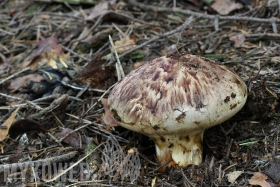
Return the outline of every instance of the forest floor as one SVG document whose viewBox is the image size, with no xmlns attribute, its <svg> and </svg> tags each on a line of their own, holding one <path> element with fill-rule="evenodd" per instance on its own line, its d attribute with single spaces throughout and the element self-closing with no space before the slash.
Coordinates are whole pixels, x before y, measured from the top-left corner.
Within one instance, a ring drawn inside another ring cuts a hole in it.
<svg viewBox="0 0 280 187">
<path fill-rule="evenodd" d="M 279 100 L 280 88 L 279 78 L 280 56 L 280 12 L 280 2 L 276 0 L 166 0 L 158 1 L 113 0 L 107 1 L 85 0 L 1 0 L 0 5 L 0 174 L 0 186 L 7 186 L 159 186 L 204 186 L 254 186 L 271 187 L 280 186 L 280 146 L 279 142 L 280 120 Z M 108 112 L 106 100 L 122 69 L 125 75 L 145 63 L 155 58 L 170 54 L 174 51 L 206 57 L 226 66 L 237 73 L 246 83 L 248 91 L 248 99 L 242 110 L 229 120 L 205 131 L 203 143 L 203 160 L 201 166 L 191 165 L 184 168 L 179 167 L 167 168 L 163 173 L 155 155 L 154 142 L 145 136 L 125 129 L 112 121 Z M 121 65 L 121 69 L 116 70 L 115 65 L 118 59 Z"/>
</svg>

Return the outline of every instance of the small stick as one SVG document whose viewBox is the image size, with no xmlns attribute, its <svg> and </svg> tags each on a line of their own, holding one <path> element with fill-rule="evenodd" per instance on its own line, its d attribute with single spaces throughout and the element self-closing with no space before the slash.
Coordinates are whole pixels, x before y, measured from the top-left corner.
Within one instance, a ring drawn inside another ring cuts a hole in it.
<svg viewBox="0 0 280 187">
<path fill-rule="evenodd" d="M 222 171 L 221 173 L 222 169 L 222 164 L 219 165 L 219 168 L 218 181 L 220 185 L 222 181 L 222 176 L 221 178 L 222 174 Z"/>
<path fill-rule="evenodd" d="M 25 101 L 23 99 L 13 96 L 8 95 L 3 93 L 0 93 L 0 96 L 2 96 L 12 99 L 21 101 Z M 39 106 L 32 102 L 27 100 L 26 103 L 29 104 L 38 110 L 42 110 L 43 109 Z"/>
<path fill-rule="evenodd" d="M 119 58 L 117 51 L 115 47 L 112 39 L 110 35 L 109 36 L 109 40 L 112 47 L 114 51 L 117 61 L 116 68 L 118 71 L 117 70 L 118 76 L 118 81 L 120 81 L 124 76 L 125 78 L 125 75 L 120 61 Z"/>
<path fill-rule="evenodd" d="M 94 104 L 80 117 L 84 117 L 97 103 L 111 90 L 117 83 L 114 84 L 105 91 L 107 92 L 104 92 Z"/>
<path fill-rule="evenodd" d="M 57 107 L 67 98 L 69 97 L 67 96 L 69 95 L 65 94 L 63 95 L 57 99 L 52 102 L 49 106 L 43 109 L 39 112 L 30 116 L 30 118 L 35 118 L 40 116 L 46 113 L 50 112 Z"/>
<path fill-rule="evenodd" d="M 81 129 L 82 129 L 92 124 L 86 124 L 77 128 L 71 132 L 67 133 L 64 137 L 61 138 L 57 141 L 61 143 L 64 139 L 73 133 L 80 130 Z"/>
<path fill-rule="evenodd" d="M 280 15 L 280 0 L 278 0 L 278 6 L 279 8 L 278 9 Z"/>
<path fill-rule="evenodd" d="M 25 68 L 18 72 L 6 78 L 1 80 L 0 83 L 0 85 L 9 80 L 13 78 L 26 71 L 30 70 L 30 68 L 28 67 L 26 68 Z"/>
<path fill-rule="evenodd" d="M 226 160 L 228 160 L 231 148 L 234 140 L 232 138 L 230 142 L 231 143 L 229 143 L 226 155 Z"/>
<path fill-rule="evenodd" d="M 18 104 L 10 106 L 2 106 L 1 105 L 0 110 L 7 110 L 14 109 L 19 107 L 23 107 L 27 106 L 27 103 L 22 103 L 24 104 Z"/>
<path fill-rule="evenodd" d="M 196 187 L 195 186 L 187 177 L 184 172 L 182 168 L 181 169 L 181 174 L 183 178 L 183 183 L 184 181 L 185 186 L 190 186 L 188 185 L 189 183 L 192 187 Z M 188 184 L 186 184 L 187 181 Z"/>
<path fill-rule="evenodd" d="M 33 102 L 38 102 L 51 99 L 59 97 L 60 94 L 53 94 L 48 96 L 42 97 L 32 101 Z"/>
<path fill-rule="evenodd" d="M 121 58 L 132 52 L 141 48 L 149 44 L 150 43 L 151 43 L 158 40 L 158 39 L 163 38 L 168 36 L 179 32 L 187 26 L 194 20 L 193 17 L 191 17 L 187 20 L 181 25 L 173 30 L 167 32 L 162 34 L 162 35 L 157 36 L 139 45 L 134 47 L 120 55 L 119 54 L 119 58 Z"/>
<path fill-rule="evenodd" d="M 57 179 L 61 176 L 63 175 L 77 165 L 81 162 L 91 154 L 104 144 L 105 142 L 102 143 L 97 146 L 97 147 L 92 150 L 87 154 L 75 163 L 71 165 L 71 166 L 64 170 L 60 171 L 60 173 L 56 176 L 49 180 L 43 180 L 46 182 L 51 182 Z"/>
<path fill-rule="evenodd" d="M 219 17 L 218 14 L 214 20 L 214 23 L 215 31 L 218 31 L 219 29 Z"/>
<path fill-rule="evenodd" d="M 204 18 L 209 19 L 215 20 L 216 19 L 216 15 L 211 15 L 202 13 L 194 12 L 189 10 L 176 8 L 170 8 L 158 7 L 149 5 L 142 3 L 137 2 L 134 0 L 130 0 L 129 3 L 140 8 L 144 10 L 148 10 L 158 12 L 167 12 L 180 13 L 182 14 L 195 16 Z M 280 19 L 278 18 L 267 18 L 269 19 L 263 18 L 259 18 L 243 16 L 219 16 L 219 19 L 222 20 L 227 20 L 246 21 L 252 21 L 266 23 L 270 23 L 274 21 L 276 22 L 280 22 Z"/>
<path fill-rule="evenodd" d="M 79 152 L 76 151 L 75 151 L 59 156 L 52 157 L 50 158 L 42 159 L 35 161 L 30 161 L 19 163 L 8 164 L 4 164 L 0 165 L 0 172 L 2 172 L 7 169 L 13 170 L 13 171 L 18 168 L 22 168 L 27 166 L 42 165 L 49 163 L 63 162 L 64 161 L 71 159 Z"/>
<path fill-rule="evenodd" d="M 74 55 L 80 58 L 81 58 L 86 61 L 89 61 L 89 59 L 75 52 L 67 47 L 66 47 L 62 45 L 61 46 L 61 47 Z"/>
<path fill-rule="evenodd" d="M 225 171 L 237 165 L 238 163 L 237 162 L 227 167 L 223 170 L 223 176 L 221 177 L 224 177 Z"/>
</svg>

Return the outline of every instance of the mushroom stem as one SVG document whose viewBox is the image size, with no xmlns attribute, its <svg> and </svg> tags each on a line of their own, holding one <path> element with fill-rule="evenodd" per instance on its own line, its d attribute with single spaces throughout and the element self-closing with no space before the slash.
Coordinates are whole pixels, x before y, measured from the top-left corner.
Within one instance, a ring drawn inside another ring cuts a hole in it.
<svg viewBox="0 0 280 187">
<path fill-rule="evenodd" d="M 166 164 L 164 168 L 167 167 L 176 165 L 181 166 L 187 166 L 188 164 L 192 164 L 199 165 L 202 161 L 202 151 L 203 147 L 202 144 L 204 131 L 201 131 L 194 134 L 185 134 L 153 136 L 156 146 L 156 151 L 157 157 L 159 161 L 162 165 Z"/>
</svg>

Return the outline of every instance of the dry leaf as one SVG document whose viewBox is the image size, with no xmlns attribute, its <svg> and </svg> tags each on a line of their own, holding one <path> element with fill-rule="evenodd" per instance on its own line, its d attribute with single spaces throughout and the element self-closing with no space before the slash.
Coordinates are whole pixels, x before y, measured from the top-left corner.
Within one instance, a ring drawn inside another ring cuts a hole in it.
<svg viewBox="0 0 280 187">
<path fill-rule="evenodd" d="M 156 177 L 153 179 L 152 180 L 151 187 L 154 187 L 156 183 Z"/>
<path fill-rule="evenodd" d="M 109 131 L 111 127 L 116 126 L 118 126 L 117 122 L 114 120 L 110 113 L 108 109 L 108 100 L 104 98 L 102 98 L 101 101 L 103 105 L 103 107 L 105 111 L 105 113 L 103 117 L 103 120 L 106 125 L 106 130 Z"/>
<path fill-rule="evenodd" d="M 63 65 L 65 59 L 70 59 L 69 55 L 65 55 L 63 52 L 63 48 L 58 44 L 58 42 L 57 38 L 51 37 L 50 37 L 43 40 L 42 40 L 38 43 L 38 47 L 29 57 L 24 60 L 23 67 L 30 67 L 31 69 L 35 69 L 38 65 L 39 62 L 44 62 L 49 66 L 50 66 L 55 69 L 57 69 L 57 66 L 55 61 L 54 60 L 54 59 L 59 58 Z"/>
<path fill-rule="evenodd" d="M 92 10 L 91 14 L 85 18 L 87 19 L 85 20 L 91 20 L 97 17 L 102 14 L 106 13 L 109 9 L 110 7 L 114 6 L 114 5 L 116 2 L 116 0 L 111 0 L 109 1 L 103 1 L 96 5 L 95 6 Z"/>
<path fill-rule="evenodd" d="M 114 42 L 116 43 L 114 44 L 116 49 L 119 54 L 123 53 L 124 52 L 129 50 L 135 46 L 135 42 L 132 38 L 131 40 L 128 36 L 120 40 Z"/>
<path fill-rule="evenodd" d="M 228 177 L 228 181 L 232 184 L 234 184 L 234 183 L 239 176 L 243 173 L 245 172 L 243 171 L 235 171 L 231 172 L 225 175 Z"/>
<path fill-rule="evenodd" d="M 59 139 L 64 138 L 62 137 L 68 136 L 62 140 L 63 142 L 68 144 L 76 148 L 80 147 L 80 139 L 78 133 L 73 131 L 72 129 L 66 128 L 62 130 L 62 131 L 55 134 L 55 137 Z"/>
<path fill-rule="evenodd" d="M 3 141 L 6 137 L 8 134 L 10 126 L 11 126 L 15 119 L 17 113 L 19 109 L 18 107 L 12 114 L 2 125 L 3 126 L 7 127 L 5 128 L 7 129 L 0 129 L 0 141 Z"/>
<path fill-rule="evenodd" d="M 239 35 L 232 36 L 231 35 L 230 40 L 235 42 L 234 47 L 239 48 L 237 47 L 241 47 L 241 46 L 244 42 L 245 41 L 245 37 L 244 34 L 237 34 Z"/>
<path fill-rule="evenodd" d="M 211 9 L 212 8 L 218 12 L 218 13 L 222 15 L 226 15 L 230 13 L 230 12 L 234 10 L 240 9 L 244 6 L 240 3 L 236 3 L 235 1 L 229 0 L 215 0 L 215 2 L 211 5 Z"/>
<path fill-rule="evenodd" d="M 259 172 L 255 172 L 253 177 L 249 180 L 249 184 L 254 185 L 258 185 L 262 187 L 271 187 L 271 186 L 266 180 L 268 177 L 266 175 Z"/>
<path fill-rule="evenodd" d="M 19 77 L 16 78 L 11 81 L 9 88 L 12 91 L 10 92 L 14 92 L 20 89 L 21 87 L 26 86 L 26 81 L 40 82 L 44 79 L 43 78 L 41 75 L 37 74 L 31 74 L 27 75 Z"/>
</svg>

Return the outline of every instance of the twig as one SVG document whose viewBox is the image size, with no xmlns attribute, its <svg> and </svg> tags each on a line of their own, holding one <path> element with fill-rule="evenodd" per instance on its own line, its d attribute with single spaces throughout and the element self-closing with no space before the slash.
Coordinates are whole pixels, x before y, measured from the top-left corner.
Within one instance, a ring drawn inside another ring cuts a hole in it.
<svg viewBox="0 0 280 187">
<path fill-rule="evenodd" d="M 86 127 L 86 125 L 96 125 L 94 126 L 90 126 L 87 128 L 91 131 L 95 132 L 96 134 L 100 134 L 100 135 L 105 137 L 108 138 L 111 136 L 112 136 L 118 140 L 119 141 L 121 141 L 125 143 L 129 143 L 128 142 L 127 140 L 120 137 L 116 135 L 112 134 L 107 131 L 102 129 L 101 127 L 100 129 L 100 125 L 102 128 L 103 126 L 93 121 L 94 122 L 89 121 L 85 119 L 81 119 L 82 121 L 82 123 L 86 123 L 87 124 L 81 128 Z M 66 115 L 70 116 L 70 117 L 75 119 L 80 120 L 80 118 L 71 114 L 66 113 Z M 94 127 L 97 126 L 99 127 Z M 68 121 L 70 121 L 69 119 Z"/>
<path fill-rule="evenodd" d="M 135 0 L 130 0 L 129 3 L 134 6 L 136 6 L 142 9 L 151 11 L 160 12 L 169 12 L 178 13 L 200 17 L 215 20 L 217 17 L 217 15 L 212 15 L 195 12 L 188 10 L 184 10 L 177 8 L 167 8 L 152 6 L 145 4 L 136 2 Z M 280 22 L 280 19 L 278 18 L 270 17 L 272 18 L 258 18 L 243 16 L 218 16 L 220 20 L 227 20 L 246 21 L 252 21 L 264 23 Z"/>
<path fill-rule="evenodd" d="M 23 107 L 27 106 L 27 103 L 22 103 L 24 104 L 18 104 L 10 106 L 2 106 L 1 105 L 0 110 L 7 110 L 14 109 L 19 107 Z"/>
<path fill-rule="evenodd" d="M 6 0 L 0 4 L 0 6 L 2 6 L 8 2 L 8 0 Z"/>
<path fill-rule="evenodd" d="M 108 47 L 109 49 L 108 44 L 109 46 L 109 42 L 106 42 L 103 46 L 98 49 L 92 56 L 91 59 L 96 59 L 100 54 L 100 52 Z"/>
<path fill-rule="evenodd" d="M 94 104 L 80 117 L 84 117 L 97 103 L 111 90 L 117 83 L 114 84 L 105 91 L 107 92 L 104 92 Z"/>
<path fill-rule="evenodd" d="M 236 162 L 232 164 L 224 169 L 222 173 L 223 173 L 222 177 L 224 177 L 225 171 L 237 165 L 239 163 Z"/>
<path fill-rule="evenodd" d="M 66 169 L 61 171 L 60 172 L 58 175 L 49 180 L 46 180 L 42 179 L 46 182 L 51 182 L 57 179 L 61 176 L 63 175 L 77 165 L 81 162 L 91 154 L 104 144 L 105 142 L 100 144 L 92 150 L 87 154 L 75 163 Z"/>
<path fill-rule="evenodd" d="M 177 45 L 176 43 L 177 47 L 179 44 L 179 40 L 181 40 L 181 36 L 183 31 L 188 25 L 185 25 L 181 30 L 179 36 L 177 40 Z M 192 15 L 189 19 L 193 19 Z"/>
<path fill-rule="evenodd" d="M 16 34 L 8 31 L 6 31 L 4 30 L 0 28 L 0 32 L 10 35 L 14 36 Z"/>
<path fill-rule="evenodd" d="M 65 17 L 72 18 L 83 21 L 85 21 L 84 18 L 75 16 L 72 14 L 59 13 L 53 12 L 38 12 L 31 14 L 27 14 L 23 15 L 17 19 L 20 19 L 33 16 L 36 17 L 40 16 L 41 15 L 48 15 L 61 17 L 65 19 Z"/>
<path fill-rule="evenodd" d="M 60 94 L 53 94 L 51 95 L 39 98 L 35 100 L 32 101 L 34 102 L 38 102 L 51 99 L 56 98 L 60 96 Z"/>
<path fill-rule="evenodd" d="M 79 130 L 84 128 L 90 125 L 91 124 L 86 124 L 84 125 L 79 127 L 68 133 L 63 137 L 58 140 L 60 143 L 67 137 L 73 133 L 79 131 Z"/>
<path fill-rule="evenodd" d="M 15 169 L 19 168 L 23 168 L 27 166 L 42 165 L 46 165 L 44 164 L 51 163 L 62 162 L 73 158 L 77 153 L 77 151 L 75 151 L 59 156 L 57 156 L 49 158 L 39 160 L 35 161 L 30 161 L 19 163 L 8 164 L 0 165 L 0 172 L 2 172 L 8 169 L 10 169 L 10 171 L 15 171 Z"/>
<path fill-rule="evenodd" d="M 26 68 L 25 68 L 18 72 L 6 78 L 1 80 L 0 83 L 0 85 L 9 80 L 13 78 L 26 71 L 30 70 L 30 68 L 28 67 Z"/>
<path fill-rule="evenodd" d="M 40 116 L 53 110 L 59 106 L 67 97 L 68 99 L 68 95 L 66 94 L 63 95 L 57 99 L 52 102 L 49 106 L 43 109 L 39 112 L 30 116 L 30 118 L 35 118 Z"/>
<path fill-rule="evenodd" d="M 122 16 L 133 21 L 138 21 L 136 22 L 142 23 L 146 25 L 150 25 L 150 23 L 148 23 L 142 20 L 134 18 L 128 15 L 124 14 L 114 11 L 111 10 L 106 12 L 105 13 L 100 15 L 96 21 L 95 20 L 94 24 L 89 30 L 88 34 L 87 34 L 83 37 L 79 39 L 73 40 L 69 43 L 68 47 L 72 45 L 75 41 L 76 42 L 86 39 L 98 26 L 103 20 L 104 17 L 110 14 L 114 14 Z"/>
<path fill-rule="evenodd" d="M 278 9 L 280 15 L 280 0 L 278 0 Z"/>
<path fill-rule="evenodd" d="M 257 33 L 255 34 L 247 34 L 245 35 L 247 39 L 248 38 L 256 38 L 261 39 L 263 38 L 275 40 L 279 40 L 280 38 L 280 34 L 274 33 Z"/>
<path fill-rule="evenodd" d="M 23 99 L 13 96 L 8 95 L 3 93 L 0 93 L 0 97 L 1 96 L 12 99 L 21 101 L 25 101 Z M 30 101 L 26 101 L 26 103 L 31 104 L 29 105 L 34 106 L 34 108 L 38 109 L 39 110 L 43 109 L 42 108 L 34 103 Z"/>
<path fill-rule="evenodd" d="M 222 180 L 222 171 L 221 173 L 222 169 L 222 164 L 220 164 L 219 167 L 218 181 L 218 184 L 221 184 Z"/>
<path fill-rule="evenodd" d="M 182 25 L 176 28 L 175 29 L 168 32 L 164 33 L 161 35 L 155 37 L 135 47 L 130 49 L 130 50 L 127 51 L 120 55 L 119 54 L 119 58 L 121 58 L 136 50 L 137 50 L 147 45 L 148 44 L 158 40 L 158 39 L 163 38 L 168 36 L 179 32 L 187 26 L 194 20 L 193 17 L 190 17 L 189 19 L 185 21 Z"/>
<path fill-rule="evenodd" d="M 125 75 L 121 64 L 119 58 L 117 51 L 115 47 L 112 39 L 110 35 L 109 36 L 109 40 L 112 47 L 114 51 L 117 61 L 116 66 L 118 77 L 118 81 L 120 81 L 124 76 L 125 78 Z"/>
<path fill-rule="evenodd" d="M 181 169 L 181 174 L 183 178 L 183 184 L 184 182 L 185 186 L 187 186 L 191 185 L 192 187 L 196 187 L 195 186 L 187 177 L 184 172 L 182 168 Z M 187 184 L 186 185 L 186 183 L 187 183 Z M 190 185 L 188 185 L 188 184 L 189 184 Z"/>
<path fill-rule="evenodd" d="M 225 159 L 226 157 L 226 160 L 228 160 L 231 148 L 234 140 L 232 139 L 231 139 L 227 149 L 226 155 Z"/>
<path fill-rule="evenodd" d="M 74 55 L 85 60 L 85 61 L 89 61 L 89 59 L 75 52 L 67 47 L 63 46 L 62 44 L 61 47 Z"/>
<path fill-rule="evenodd" d="M 94 24 L 89 30 L 88 34 L 87 34 L 83 37 L 78 39 L 72 40 L 73 41 L 69 42 L 68 47 L 69 49 L 71 45 L 72 47 L 72 44 L 76 42 L 81 41 L 87 38 L 93 31 L 101 22 L 103 19 L 103 17 L 108 13 L 103 13 L 105 14 L 100 15 L 97 20 L 96 20 Z"/>
<path fill-rule="evenodd" d="M 214 20 L 214 25 L 215 31 L 218 31 L 219 29 L 219 16 L 216 16 Z"/>
</svg>

